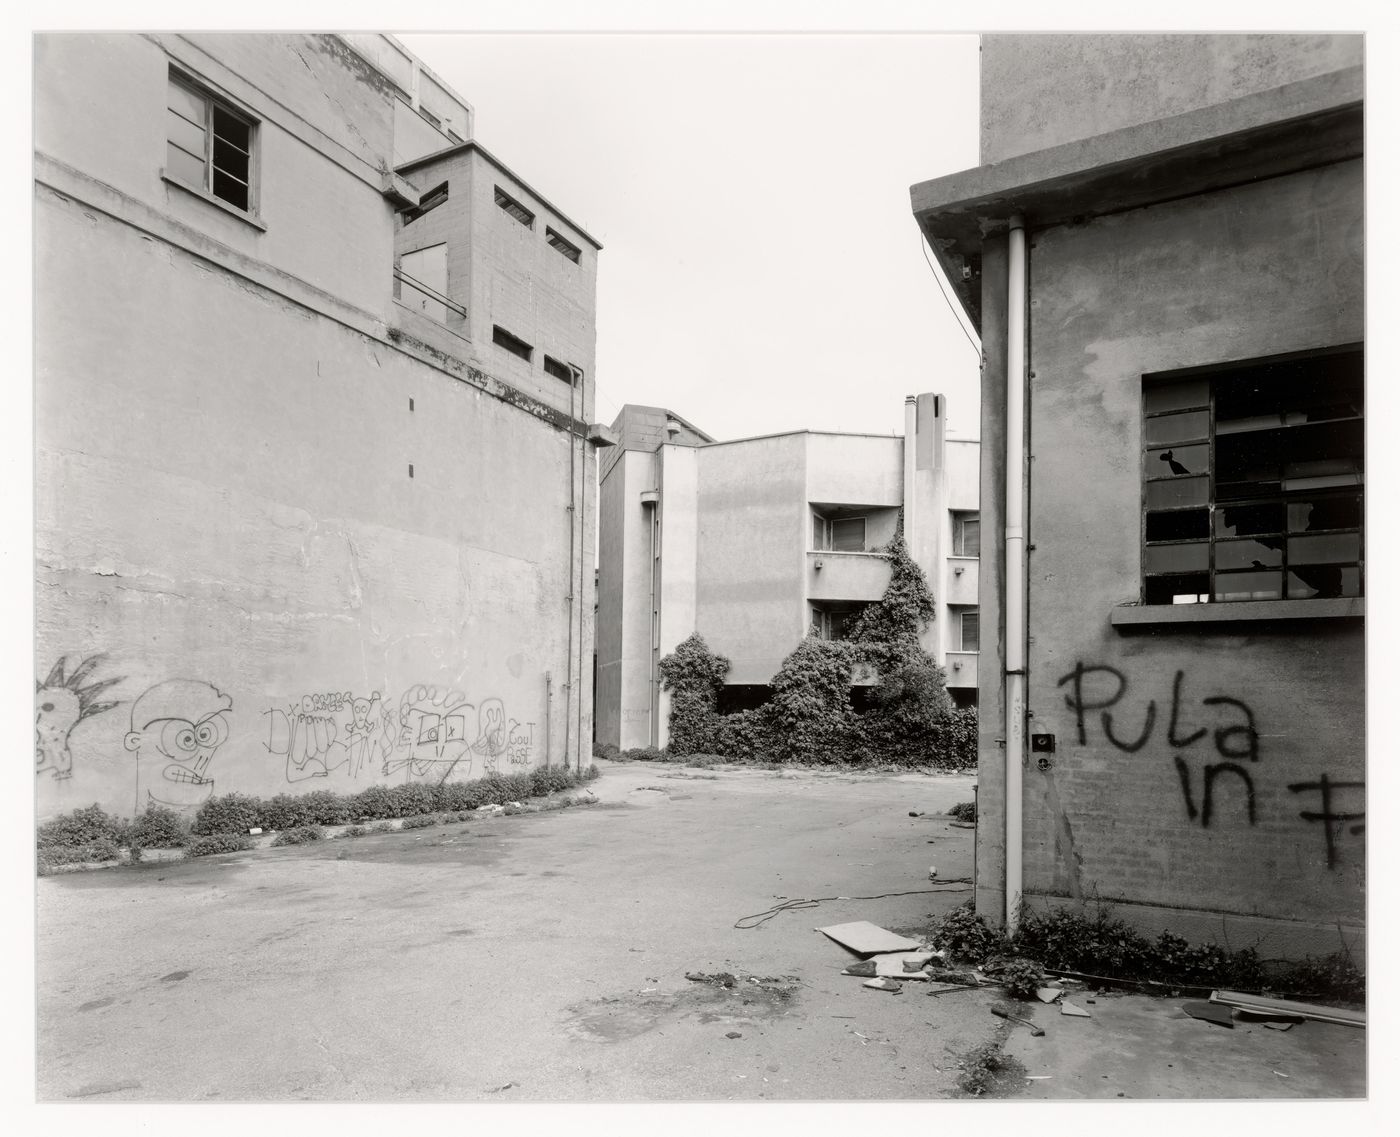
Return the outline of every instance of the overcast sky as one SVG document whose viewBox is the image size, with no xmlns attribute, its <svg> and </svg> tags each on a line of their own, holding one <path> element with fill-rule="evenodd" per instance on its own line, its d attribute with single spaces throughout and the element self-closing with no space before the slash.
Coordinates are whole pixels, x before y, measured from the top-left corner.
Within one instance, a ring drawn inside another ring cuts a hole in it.
<svg viewBox="0 0 1400 1137">
<path fill-rule="evenodd" d="M 904 395 L 932 391 L 948 394 L 951 432 L 976 437 L 978 353 L 940 293 L 910 210 L 909 185 L 977 164 L 978 42 L 974 35 L 903 34 L 399 35 L 402 41 L 476 109 L 476 139 L 602 244 L 598 277 L 597 418 L 610 423 L 624 402 L 663 405 L 720 439 L 804 428 L 902 434 Z"/>
</svg>

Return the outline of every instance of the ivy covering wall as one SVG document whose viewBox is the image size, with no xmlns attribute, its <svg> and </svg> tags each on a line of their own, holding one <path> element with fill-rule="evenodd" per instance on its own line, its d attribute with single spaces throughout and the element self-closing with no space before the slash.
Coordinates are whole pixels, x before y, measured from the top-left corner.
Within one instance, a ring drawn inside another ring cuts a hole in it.
<svg viewBox="0 0 1400 1137">
<path fill-rule="evenodd" d="M 946 689 L 944 672 L 918 640 L 936 616 L 936 605 L 924 575 L 908 553 L 901 532 L 883 552 L 891 561 L 891 578 L 883 597 L 863 611 L 846 642 L 805 637 L 770 681 L 772 697 L 764 706 L 727 715 L 718 712 L 718 698 L 731 662 L 710 650 L 702 637 L 694 633 L 659 663 L 665 690 L 671 694 L 669 753 L 675 757 L 712 753 L 729 759 L 811 763 L 891 763 L 916 766 L 966 767 L 976 762 L 976 711 L 955 709 Z M 858 712 L 851 699 L 852 673 L 859 665 L 873 667 L 878 677 L 863 710 Z"/>
</svg>

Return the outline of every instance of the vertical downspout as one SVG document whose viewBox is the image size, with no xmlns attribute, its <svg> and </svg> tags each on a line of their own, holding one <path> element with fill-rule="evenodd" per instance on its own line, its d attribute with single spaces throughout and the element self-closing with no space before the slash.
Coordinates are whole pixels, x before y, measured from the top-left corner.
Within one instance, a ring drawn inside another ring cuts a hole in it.
<svg viewBox="0 0 1400 1137">
<path fill-rule="evenodd" d="M 910 395 L 905 398 L 904 415 L 904 428 L 902 521 L 904 541 L 910 556 L 914 556 L 913 543 L 916 456 L 917 444 L 917 401 L 915 396 Z"/>
<path fill-rule="evenodd" d="M 569 502 L 567 508 L 569 524 L 569 556 L 566 570 L 568 575 L 568 643 L 566 651 L 566 679 L 563 685 L 567 693 L 564 714 L 565 731 L 563 757 L 563 766 L 567 769 L 570 764 L 570 732 L 573 701 L 577 695 L 572 673 L 574 652 L 574 613 L 577 599 L 574 593 L 573 568 L 575 549 L 576 496 L 574 464 L 575 396 L 577 381 L 576 374 L 571 385 L 570 416 L 568 430 L 569 462 Z"/>
<path fill-rule="evenodd" d="M 579 438 L 579 481 L 582 485 L 583 500 L 581 510 L 577 510 L 579 537 L 577 590 L 573 608 L 577 611 L 578 637 L 576 643 L 576 677 L 577 689 L 574 693 L 576 748 L 575 770 L 581 774 L 584 743 L 582 735 L 582 700 L 584 685 L 584 599 L 586 592 L 584 577 L 584 542 L 586 537 L 587 469 L 587 440 Z M 583 397 L 583 371 L 570 363 L 573 382 L 571 386 L 570 458 L 571 484 L 571 510 L 575 509 L 573 470 L 574 446 L 577 418 L 574 412 L 574 391 L 578 390 L 580 401 Z M 570 631 L 572 640 L 572 622 Z"/>
<path fill-rule="evenodd" d="M 545 671 L 546 713 L 544 723 L 544 731 L 545 735 L 544 742 L 545 764 L 546 768 L 550 766 L 550 758 L 551 752 L 550 748 L 553 689 L 551 671 Z"/>
<path fill-rule="evenodd" d="M 1022 780 L 1025 751 L 1026 689 L 1026 636 L 1025 461 L 1024 457 L 1027 281 L 1024 219 L 1018 214 L 1010 218 L 1008 279 L 1005 499 L 1005 550 L 1006 572 L 1005 627 L 1005 775 L 1006 794 L 1005 893 L 1007 934 L 1016 933 L 1022 892 L 1022 849 L 1023 843 Z"/>
</svg>

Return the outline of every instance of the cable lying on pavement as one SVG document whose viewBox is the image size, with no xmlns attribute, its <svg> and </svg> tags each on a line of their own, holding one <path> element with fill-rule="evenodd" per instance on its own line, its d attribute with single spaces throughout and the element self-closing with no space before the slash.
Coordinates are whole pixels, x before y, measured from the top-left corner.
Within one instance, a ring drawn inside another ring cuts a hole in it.
<svg viewBox="0 0 1400 1137">
<path fill-rule="evenodd" d="M 969 891 L 967 887 L 943 887 L 939 888 L 880 894 L 872 896 L 838 896 L 819 898 L 802 898 L 789 900 L 762 912 L 740 918 L 732 927 L 742 930 L 750 930 L 786 911 L 814 908 L 825 902 L 881 899 L 900 896 Z M 945 885 L 971 885 L 971 878 L 952 878 L 941 883 Z"/>
</svg>

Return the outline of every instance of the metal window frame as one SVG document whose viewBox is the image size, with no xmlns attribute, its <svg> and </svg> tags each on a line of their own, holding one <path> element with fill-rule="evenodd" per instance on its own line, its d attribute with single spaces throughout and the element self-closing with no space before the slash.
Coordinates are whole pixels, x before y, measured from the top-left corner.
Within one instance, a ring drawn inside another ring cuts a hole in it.
<svg viewBox="0 0 1400 1137">
<path fill-rule="evenodd" d="M 1277 364 L 1363 353 L 1364 344 L 1354 343 L 1311 351 L 1297 352 L 1143 376 L 1140 411 L 1143 428 L 1140 447 L 1141 479 L 1139 547 L 1142 553 L 1139 600 L 1143 606 L 1170 607 L 1173 602 L 1148 602 L 1148 584 L 1152 578 L 1190 575 L 1182 572 L 1148 572 L 1147 553 L 1150 548 L 1207 544 L 1206 599 L 1197 604 L 1230 604 L 1250 601 L 1217 599 L 1217 576 L 1241 575 L 1249 570 L 1217 569 L 1218 546 L 1276 536 L 1281 544 L 1279 566 L 1267 566 L 1270 571 L 1277 569 L 1280 583 L 1279 596 L 1261 601 L 1290 600 L 1289 579 L 1289 541 L 1294 536 L 1356 533 L 1358 540 L 1358 557 L 1354 565 L 1358 573 L 1358 596 L 1365 596 L 1365 476 L 1354 492 L 1360 510 L 1357 526 L 1313 531 L 1304 534 L 1290 534 L 1287 517 L 1289 495 L 1283 491 L 1242 497 L 1220 502 L 1217 496 L 1217 382 L 1241 371 Z M 1207 491 L 1205 504 L 1149 510 L 1148 489 L 1152 483 L 1177 481 L 1177 477 L 1150 475 L 1149 456 L 1169 446 L 1196 446 L 1205 443 Z M 1219 509 L 1275 504 L 1283 514 L 1279 532 L 1221 538 L 1216 532 L 1216 516 Z M 1183 513 L 1204 508 L 1206 516 L 1205 537 L 1148 541 L 1146 530 L 1148 514 Z M 1150 420 L 1206 411 L 1206 438 L 1168 444 L 1148 442 L 1146 425 Z M 1177 384 L 1196 383 L 1207 382 L 1207 401 L 1154 412 L 1147 411 L 1147 393 Z M 1325 494 L 1337 499 L 1353 496 L 1349 491 Z M 1354 567 L 1351 561 L 1337 568 Z M 1365 422 L 1364 406 L 1359 420 Z"/>
<path fill-rule="evenodd" d="M 261 120 L 186 71 L 171 65 L 168 70 L 168 83 L 178 85 L 201 102 L 203 106 L 204 154 L 202 183 L 195 188 L 233 210 L 256 217 L 258 201 L 257 192 L 260 171 L 258 137 Z M 234 147 L 248 156 L 248 177 L 246 183 L 225 169 L 219 172 L 244 185 L 247 197 L 247 206 L 242 206 L 217 192 L 214 187 L 214 145 L 217 138 L 229 145 L 235 145 L 228 139 L 215 133 L 214 112 L 216 107 L 248 127 L 249 134 L 247 151 Z M 185 185 L 191 184 L 167 168 L 165 175 Z M 168 127 L 166 137 L 167 144 L 173 144 L 186 153 L 191 153 L 171 140 Z M 167 114 L 172 112 L 167 103 Z"/>
</svg>

